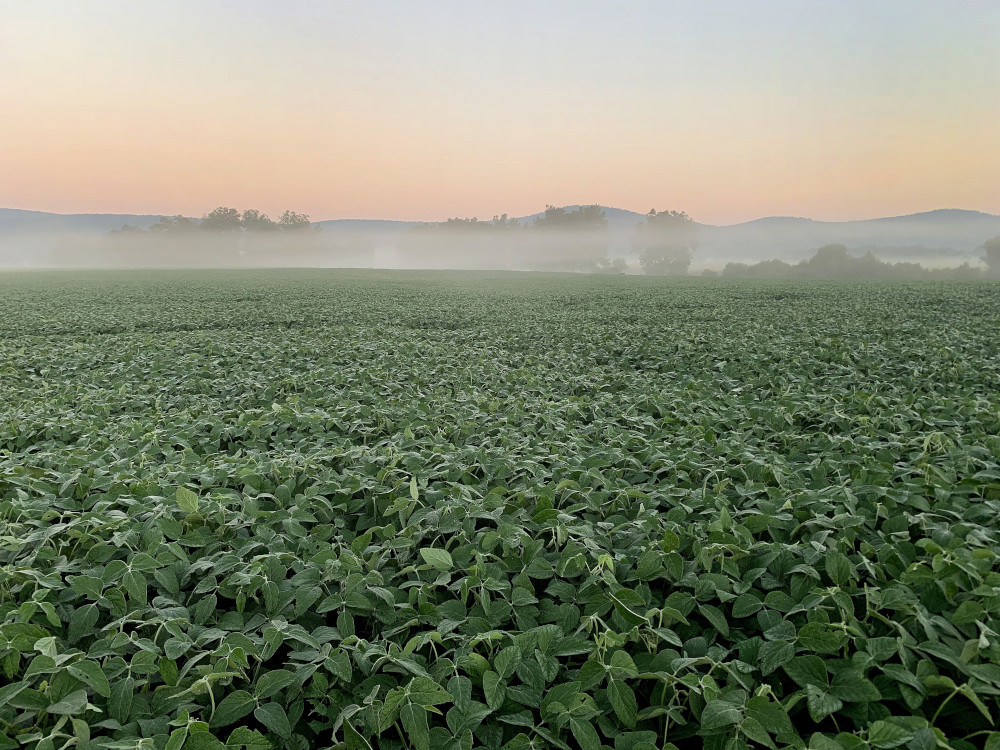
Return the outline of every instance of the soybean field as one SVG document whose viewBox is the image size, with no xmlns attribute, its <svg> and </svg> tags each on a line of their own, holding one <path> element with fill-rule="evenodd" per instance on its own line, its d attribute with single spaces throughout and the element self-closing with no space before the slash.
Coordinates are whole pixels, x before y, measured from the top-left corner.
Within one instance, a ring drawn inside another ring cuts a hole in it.
<svg viewBox="0 0 1000 750">
<path fill-rule="evenodd" d="M 610 276 L 302 270 L 270 271 L 11 273 L 0 276 L 0 750 L 308 750 L 314 748 L 406 750 L 602 750 L 801 748 L 820 750 L 1000 749 L 1000 283 L 779 282 Z"/>
</svg>

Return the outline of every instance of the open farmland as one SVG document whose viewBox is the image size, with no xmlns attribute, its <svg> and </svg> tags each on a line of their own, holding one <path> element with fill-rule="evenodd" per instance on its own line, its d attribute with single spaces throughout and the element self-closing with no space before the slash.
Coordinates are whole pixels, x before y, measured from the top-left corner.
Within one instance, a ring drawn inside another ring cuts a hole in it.
<svg viewBox="0 0 1000 750">
<path fill-rule="evenodd" d="M 0 285 L 0 748 L 297 749 L 334 747 L 424 750 L 726 748 L 795 746 L 828 750 L 1000 748 L 1000 483 L 1000 285 L 772 282 L 566 276 L 291 271 L 179 273 L 9 274 Z"/>
</svg>

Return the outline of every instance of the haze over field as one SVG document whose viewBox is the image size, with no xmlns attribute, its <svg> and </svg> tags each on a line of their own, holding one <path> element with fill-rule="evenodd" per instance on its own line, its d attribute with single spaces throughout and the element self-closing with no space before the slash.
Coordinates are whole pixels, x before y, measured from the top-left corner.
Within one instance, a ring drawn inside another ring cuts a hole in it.
<svg viewBox="0 0 1000 750">
<path fill-rule="evenodd" d="M 288 233 L 256 234 L 242 231 L 237 237 L 189 233 L 178 236 L 179 242 L 164 242 L 165 237 L 149 237 L 149 231 L 162 217 L 154 215 L 102 214 L 65 215 L 0 208 L 0 268 L 105 267 L 278 266 L 433 268 L 496 268 L 531 270 L 541 254 L 580 256 L 581 234 L 547 231 L 548 249 L 522 242 L 520 255 L 515 247 L 520 239 L 517 232 L 489 232 L 492 221 L 446 222 L 447 232 L 428 232 L 435 223 L 374 220 L 324 220 L 312 222 L 309 246 L 288 242 Z M 842 242 L 855 256 L 869 252 L 886 261 L 910 261 L 930 267 L 946 267 L 980 260 L 983 243 L 1000 234 L 1000 216 L 973 211 L 941 210 L 919 214 L 851 222 L 822 222 L 804 218 L 771 217 L 729 226 L 716 226 L 694 222 L 697 232 L 692 257 L 692 269 L 721 268 L 727 263 L 776 259 L 792 262 L 803 260 L 819 247 Z M 628 269 L 639 270 L 640 257 L 636 229 L 648 220 L 642 213 L 602 206 L 608 226 L 591 228 L 609 261 L 623 261 Z M 508 219 L 512 227 L 530 239 L 533 223 L 544 213 Z M 120 232 L 123 226 L 143 232 Z"/>
</svg>

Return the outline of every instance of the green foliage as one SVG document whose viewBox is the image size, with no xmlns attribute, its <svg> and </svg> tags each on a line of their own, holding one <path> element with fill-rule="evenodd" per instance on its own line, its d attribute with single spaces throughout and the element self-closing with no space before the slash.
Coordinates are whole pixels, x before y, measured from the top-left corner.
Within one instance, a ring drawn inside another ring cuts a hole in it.
<svg viewBox="0 0 1000 750">
<path fill-rule="evenodd" d="M 763 283 L 608 277 L 313 272 L 15 275 L 0 282 L 0 749 L 206 750 L 341 748 L 408 750 L 779 748 L 953 750 L 1000 747 L 1000 533 L 999 286 L 988 284 Z"/>
</svg>

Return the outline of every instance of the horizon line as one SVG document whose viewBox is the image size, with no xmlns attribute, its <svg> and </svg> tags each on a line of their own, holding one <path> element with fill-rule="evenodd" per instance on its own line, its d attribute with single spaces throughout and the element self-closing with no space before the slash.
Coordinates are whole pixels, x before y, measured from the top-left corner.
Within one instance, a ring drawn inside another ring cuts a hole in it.
<svg viewBox="0 0 1000 750">
<path fill-rule="evenodd" d="M 693 217 L 694 222 L 703 226 L 724 227 L 737 226 L 772 219 L 786 219 L 835 224 L 905 218 L 927 214 L 943 212 L 960 212 L 996 218 L 1000 218 L 1000 213 L 996 214 L 980 210 L 949 207 L 896 215 L 834 220 L 816 219 L 806 216 L 784 215 L 774 214 L 726 224 L 714 224 L 699 221 Z M 108 216 L 165 217 L 184 215 L 159 212 L 149 213 L 139 213 L 112 211 L 96 212 L 73 212 L 67 213 L 35 209 L 0 206 L 1 211 L 19 211 L 57 216 Z M 317 219 L 310 219 L 310 224 L 316 224 L 341 221 L 377 221 L 416 224 L 436 224 L 443 223 L 453 218 L 475 219 L 485 222 L 492 221 L 492 217 L 488 219 L 480 219 L 474 215 L 470 217 L 449 216 L 445 219 L 433 220 L 400 219 L 376 217 L 352 217 Z M 596 205 L 603 209 L 607 209 L 635 214 L 641 217 L 648 213 L 597 203 L 570 203 L 556 208 L 572 208 L 591 205 Z M 545 213 L 543 209 L 521 216 L 499 213 L 494 216 L 506 215 L 512 219 L 525 219 Z M 185 216 L 185 218 L 198 220 L 202 217 Z"/>
</svg>

